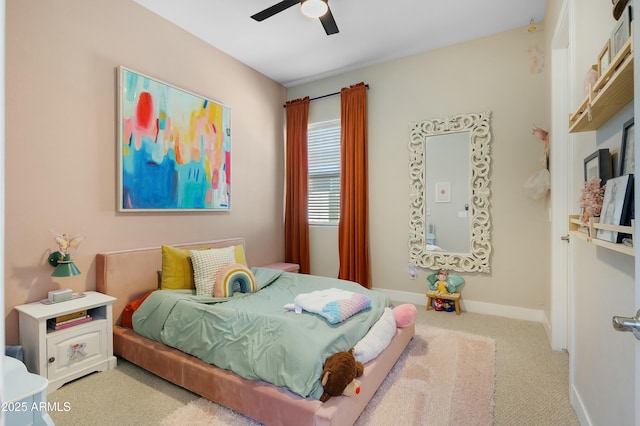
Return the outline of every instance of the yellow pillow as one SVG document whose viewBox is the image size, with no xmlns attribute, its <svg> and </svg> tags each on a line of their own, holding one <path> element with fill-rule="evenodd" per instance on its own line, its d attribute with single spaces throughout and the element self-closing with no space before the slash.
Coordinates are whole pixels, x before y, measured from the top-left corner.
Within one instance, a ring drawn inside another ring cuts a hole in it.
<svg viewBox="0 0 640 426">
<path fill-rule="evenodd" d="M 162 245 L 162 275 L 160 288 L 164 290 L 185 289 L 191 289 L 195 288 L 193 273 L 193 269 L 190 257 L 190 251 L 185 249 Z"/>
<path fill-rule="evenodd" d="M 244 266 L 248 266 L 247 263 L 243 245 L 241 244 L 239 245 L 234 246 L 234 255 L 236 263 L 244 265 Z"/>
<path fill-rule="evenodd" d="M 170 246 L 162 245 L 162 267 L 160 284 L 160 288 L 164 290 L 181 289 L 194 289 L 195 285 L 193 267 L 190 255 L 190 250 L 186 249 L 182 249 Z M 234 252 L 235 262 L 247 266 L 246 255 L 245 256 L 244 246 L 241 244 L 234 246 Z M 197 249 L 204 250 L 209 248 Z"/>
</svg>

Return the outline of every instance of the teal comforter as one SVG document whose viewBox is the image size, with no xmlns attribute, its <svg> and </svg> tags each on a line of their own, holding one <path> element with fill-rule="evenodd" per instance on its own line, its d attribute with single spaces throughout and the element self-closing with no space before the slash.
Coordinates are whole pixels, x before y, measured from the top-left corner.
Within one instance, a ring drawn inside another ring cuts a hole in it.
<svg viewBox="0 0 640 426">
<path fill-rule="evenodd" d="M 245 378 L 260 380 L 284 387 L 301 396 L 319 399 L 323 391 L 320 378 L 324 361 L 335 352 L 347 350 L 355 345 L 381 316 L 389 301 L 386 295 L 364 288 L 356 283 L 323 277 L 297 274 L 262 268 L 252 268 L 260 289 L 251 294 L 235 293 L 232 297 L 223 299 L 205 296 L 196 296 L 193 291 L 183 290 L 157 291 L 150 295 L 133 315 L 133 325 L 137 333 L 195 356 L 206 362 L 231 371 Z M 334 287 L 364 294 L 371 298 L 371 308 L 361 312 L 340 323 L 332 325 L 319 315 L 305 312 L 301 314 L 285 311 L 284 305 L 292 303 L 296 295 Z"/>
</svg>

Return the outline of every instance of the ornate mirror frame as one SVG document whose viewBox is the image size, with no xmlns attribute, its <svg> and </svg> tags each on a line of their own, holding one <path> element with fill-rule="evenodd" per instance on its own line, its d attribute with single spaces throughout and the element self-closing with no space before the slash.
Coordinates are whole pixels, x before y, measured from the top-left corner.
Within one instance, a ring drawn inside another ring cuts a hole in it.
<svg viewBox="0 0 640 426">
<path fill-rule="evenodd" d="M 490 124 L 491 111 L 458 115 L 441 119 L 426 120 L 413 124 L 410 131 L 409 154 L 410 189 L 409 199 L 410 203 L 409 238 L 409 259 L 410 263 L 423 268 L 434 269 L 442 268 L 462 272 L 490 272 L 490 257 L 492 249 L 491 241 L 490 192 L 491 135 Z M 470 132 L 470 166 L 471 170 L 470 223 L 471 228 L 470 243 L 470 253 L 435 252 L 426 250 L 426 214 L 425 185 L 426 169 L 425 154 L 426 138 L 429 137 L 458 132 Z"/>
</svg>

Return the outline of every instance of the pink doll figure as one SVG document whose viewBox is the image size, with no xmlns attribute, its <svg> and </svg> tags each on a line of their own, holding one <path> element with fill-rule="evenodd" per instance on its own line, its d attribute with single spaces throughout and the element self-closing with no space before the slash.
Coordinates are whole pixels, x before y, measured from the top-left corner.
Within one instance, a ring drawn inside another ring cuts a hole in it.
<svg viewBox="0 0 640 426">
<path fill-rule="evenodd" d="M 440 269 L 437 274 L 436 276 L 437 280 L 435 284 L 436 290 L 437 292 L 442 293 L 449 293 L 449 285 L 447 281 L 448 277 L 448 271 L 444 269 Z"/>
</svg>

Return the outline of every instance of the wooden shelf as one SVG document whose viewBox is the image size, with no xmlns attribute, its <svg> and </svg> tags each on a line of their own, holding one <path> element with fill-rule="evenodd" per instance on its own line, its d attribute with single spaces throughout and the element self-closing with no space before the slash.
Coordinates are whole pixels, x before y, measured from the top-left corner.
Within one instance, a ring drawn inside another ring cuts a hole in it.
<svg viewBox="0 0 640 426">
<path fill-rule="evenodd" d="M 626 105 L 633 100 L 634 88 L 633 76 L 634 56 L 632 46 L 632 36 L 613 59 L 609 67 L 591 88 L 588 95 L 580 105 L 575 113 L 569 117 L 569 132 L 573 133 L 597 130 Z"/>
<path fill-rule="evenodd" d="M 589 228 L 582 225 L 579 218 L 579 215 L 569 215 L 569 230 L 570 234 L 580 239 L 585 241 L 589 241 L 590 237 L 589 232 Z"/>
<path fill-rule="evenodd" d="M 630 247 L 620 243 L 614 243 L 596 238 L 597 231 L 598 229 L 615 231 L 631 235 L 635 244 L 634 231 L 634 221 L 631 226 L 618 226 L 598 223 L 597 218 L 594 220 L 592 217 L 589 222 L 589 226 L 585 227 L 581 224 L 579 215 L 569 215 L 569 231 L 570 235 L 574 236 L 583 241 L 618 252 L 632 256 L 635 255 L 634 247 Z"/>
</svg>

